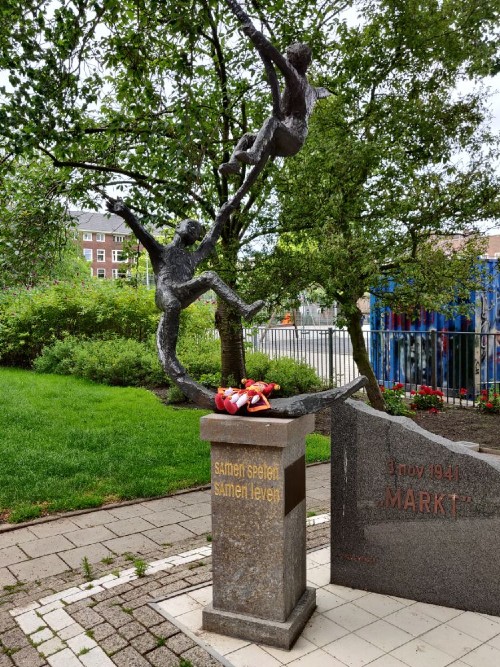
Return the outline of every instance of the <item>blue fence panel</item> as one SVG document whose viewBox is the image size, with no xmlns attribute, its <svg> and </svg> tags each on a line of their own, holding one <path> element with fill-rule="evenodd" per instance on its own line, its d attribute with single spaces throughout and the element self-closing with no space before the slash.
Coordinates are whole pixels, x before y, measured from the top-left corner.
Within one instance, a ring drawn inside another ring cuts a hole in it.
<svg viewBox="0 0 500 667">
<path fill-rule="evenodd" d="M 370 321 L 372 332 L 370 336 L 370 354 L 374 371 L 381 384 L 386 386 L 394 382 L 401 382 L 408 385 L 426 384 L 439 387 L 454 395 L 462 388 L 467 388 L 469 396 L 473 396 L 481 389 L 497 386 L 500 382 L 500 273 L 497 260 L 486 260 L 482 262 L 485 270 L 485 286 L 482 291 L 470 294 L 471 313 L 470 317 L 463 315 L 448 317 L 436 312 L 421 310 L 417 318 L 413 319 L 404 314 L 396 314 L 388 307 L 380 307 L 372 296 Z"/>
</svg>

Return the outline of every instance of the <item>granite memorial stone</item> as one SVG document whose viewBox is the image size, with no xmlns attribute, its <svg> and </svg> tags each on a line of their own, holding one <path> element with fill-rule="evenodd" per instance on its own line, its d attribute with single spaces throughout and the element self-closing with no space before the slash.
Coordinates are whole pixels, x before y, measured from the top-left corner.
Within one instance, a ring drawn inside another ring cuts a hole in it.
<svg viewBox="0 0 500 667">
<path fill-rule="evenodd" d="M 314 415 L 306 415 L 295 419 L 255 418 L 213 414 L 201 418 L 201 437 L 211 441 L 213 569 L 213 602 L 203 611 L 203 629 L 289 649 L 316 607 L 315 589 L 306 588 L 305 435 L 314 429 Z"/>
<path fill-rule="evenodd" d="M 476 453 L 466 446 L 429 433 L 405 417 L 393 417 L 375 410 L 358 401 L 349 400 L 338 404 L 332 414 L 332 496 L 331 583 L 462 609 L 500 616 L 500 457 Z"/>
</svg>

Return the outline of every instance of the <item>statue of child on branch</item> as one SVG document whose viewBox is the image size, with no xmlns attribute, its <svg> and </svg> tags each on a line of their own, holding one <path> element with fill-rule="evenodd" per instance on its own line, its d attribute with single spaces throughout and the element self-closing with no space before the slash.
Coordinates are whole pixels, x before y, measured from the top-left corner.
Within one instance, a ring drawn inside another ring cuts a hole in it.
<svg viewBox="0 0 500 667">
<path fill-rule="evenodd" d="M 239 172 L 242 163 L 256 165 L 264 158 L 277 156 L 288 157 L 297 154 L 302 147 L 308 134 L 308 120 L 318 99 L 328 97 L 331 93 L 325 88 L 311 86 L 307 80 L 306 73 L 312 59 L 311 49 L 306 44 L 296 43 L 286 48 L 286 58 L 276 49 L 262 33 L 255 28 L 249 17 L 235 0 L 225 0 L 229 7 L 241 24 L 243 32 L 252 42 L 264 63 L 273 95 L 273 113 L 266 121 L 257 134 L 247 133 L 240 139 L 229 161 L 221 165 L 218 170 L 224 174 L 234 174 Z M 285 81 L 284 93 L 280 96 L 275 67 L 281 72 Z"/>
<path fill-rule="evenodd" d="M 189 377 L 186 370 L 178 360 L 176 353 L 181 310 L 188 307 L 202 295 L 211 289 L 220 297 L 236 309 L 244 319 L 251 320 L 264 304 L 263 300 L 247 305 L 214 271 L 207 271 L 195 276 L 196 267 L 213 252 L 224 222 L 229 218 L 232 209 L 230 204 L 224 205 L 220 210 L 214 224 L 207 234 L 203 237 L 203 229 L 198 221 L 190 219 L 183 220 L 176 228 L 173 239 L 169 244 L 163 245 L 149 233 L 123 201 L 105 195 L 108 210 L 124 219 L 148 253 L 154 271 L 156 282 L 155 302 L 158 308 L 163 312 L 157 332 L 157 347 L 161 363 L 166 373 L 191 400 L 204 407 L 213 408 L 214 395 Z M 197 241 L 201 241 L 196 250 L 189 250 Z"/>
<path fill-rule="evenodd" d="M 149 254 L 156 278 L 156 304 L 163 312 L 157 332 L 157 344 L 160 360 L 165 371 L 186 396 L 200 406 L 213 409 L 215 405 L 215 394 L 193 380 L 177 358 L 176 353 L 181 311 L 210 289 L 229 304 L 246 320 L 250 320 L 265 305 L 262 300 L 247 305 L 214 271 L 207 271 L 195 276 L 196 269 L 213 251 L 224 226 L 249 192 L 270 158 L 294 155 L 302 148 L 307 135 L 309 118 L 317 100 L 330 94 L 326 89 L 311 87 L 305 75 L 311 61 L 311 51 L 306 44 L 295 44 L 287 49 L 285 58 L 252 23 L 249 17 L 235 0 L 226 0 L 227 5 L 240 22 L 244 33 L 249 37 L 264 63 L 273 97 L 273 112 L 256 135 L 246 134 L 240 139 L 229 161 L 218 168 L 224 174 L 238 173 L 242 162 L 253 166 L 238 190 L 220 209 L 210 230 L 204 236 L 202 227 L 197 220 L 186 219 L 177 226 L 173 239 L 169 244 L 163 245 L 151 235 L 122 200 L 113 198 L 103 193 L 109 211 L 123 218 Z M 285 399 L 274 399 L 269 414 L 273 416 L 297 416 L 318 410 L 341 398 L 345 398 L 364 384 L 358 380 L 343 388 Z M 275 67 L 281 72 L 285 80 L 284 92 L 281 97 Z M 199 246 L 194 250 L 188 249 L 199 241 Z"/>
</svg>

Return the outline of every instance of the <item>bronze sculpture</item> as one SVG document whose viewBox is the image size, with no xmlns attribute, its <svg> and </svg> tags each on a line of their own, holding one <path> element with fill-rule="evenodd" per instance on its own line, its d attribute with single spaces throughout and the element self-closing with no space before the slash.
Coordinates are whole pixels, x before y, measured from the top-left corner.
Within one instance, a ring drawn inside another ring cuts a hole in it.
<svg viewBox="0 0 500 667">
<path fill-rule="evenodd" d="M 306 73 L 313 57 L 308 45 L 301 43 L 294 43 L 286 49 L 286 58 L 281 54 L 260 31 L 255 28 L 250 19 L 235 0 L 225 0 L 241 24 L 243 32 L 247 35 L 259 53 L 264 63 L 273 95 L 273 113 L 266 121 L 257 134 L 247 133 L 240 139 L 229 161 L 220 166 L 219 171 L 225 174 L 239 173 L 240 162 L 255 165 L 266 155 L 287 157 L 295 155 L 302 147 L 308 132 L 308 120 L 318 99 L 328 97 L 331 93 L 325 88 L 311 86 L 307 80 Z M 278 68 L 285 80 L 285 86 L 281 97 L 274 66 Z"/>
<path fill-rule="evenodd" d="M 203 229 L 199 222 L 191 219 L 184 220 L 176 228 L 173 240 L 169 244 L 163 245 L 149 233 L 123 201 L 105 195 L 108 210 L 123 218 L 147 251 L 152 264 L 156 280 L 155 302 L 158 307 L 163 312 L 157 332 L 157 347 L 162 365 L 167 374 L 189 398 L 204 407 L 213 408 L 214 394 L 192 380 L 176 356 L 176 352 L 181 310 L 187 307 L 210 289 L 234 307 L 245 319 L 250 320 L 264 305 L 264 301 L 257 301 L 248 306 L 214 271 L 206 271 L 197 276 L 194 275 L 198 265 L 211 254 L 219 237 L 222 226 L 231 213 L 231 205 L 227 204 L 221 208 L 214 224 L 207 234 L 202 238 Z M 201 241 L 196 250 L 190 252 L 187 248 L 197 241 Z"/>
<path fill-rule="evenodd" d="M 228 6 L 240 22 L 244 33 L 249 37 L 262 58 L 267 73 L 273 97 L 273 113 L 256 135 L 246 134 L 240 139 L 230 160 L 218 169 L 223 173 L 238 173 L 241 162 L 254 165 L 237 192 L 221 207 L 209 232 L 202 239 L 202 226 L 195 220 L 188 219 L 178 224 L 172 243 L 163 245 L 150 234 L 123 201 L 112 198 L 103 193 L 109 211 L 122 217 L 148 252 L 156 278 L 156 304 L 163 312 L 157 332 L 157 347 L 160 360 L 166 373 L 189 399 L 202 407 L 213 409 L 215 394 L 193 380 L 176 357 L 176 349 L 181 311 L 210 289 L 236 309 L 245 319 L 250 320 L 264 305 L 261 300 L 247 305 L 214 271 L 207 271 L 195 277 L 196 267 L 213 252 L 224 225 L 249 191 L 270 158 L 294 155 L 301 149 L 307 135 L 309 117 L 317 100 L 330 94 L 326 89 L 311 87 L 305 75 L 311 60 L 310 48 L 304 44 L 295 44 L 288 48 L 286 58 L 254 27 L 250 19 L 235 0 L 225 0 Z M 284 399 L 273 399 L 267 416 L 294 417 L 320 410 L 337 400 L 345 398 L 365 384 L 363 377 L 341 388 Z M 285 87 L 281 97 L 274 64 L 285 77 Z M 199 245 L 193 252 L 187 249 L 198 241 Z"/>
</svg>

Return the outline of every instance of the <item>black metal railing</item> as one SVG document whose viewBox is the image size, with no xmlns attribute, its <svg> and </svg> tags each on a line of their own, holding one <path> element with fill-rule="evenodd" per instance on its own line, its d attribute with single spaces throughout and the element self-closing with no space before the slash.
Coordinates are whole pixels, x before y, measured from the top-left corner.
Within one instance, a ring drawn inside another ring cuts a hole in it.
<svg viewBox="0 0 500 667">
<path fill-rule="evenodd" d="M 364 337 L 372 367 L 380 384 L 388 388 L 395 383 L 402 383 L 408 392 L 425 385 L 440 389 L 449 402 L 474 401 L 482 390 L 497 390 L 500 386 L 500 334 L 440 331 L 385 331 L 365 330 Z M 306 363 L 313 367 L 327 385 L 343 384 L 352 380 L 359 374 L 353 358 L 352 347 L 348 333 L 345 329 L 310 327 L 287 327 L 261 328 L 246 329 L 244 337 L 252 350 L 264 352 L 272 358 L 289 357 Z"/>
<path fill-rule="evenodd" d="M 246 329 L 245 338 L 251 345 L 251 350 L 263 352 L 272 358 L 289 357 L 308 364 L 314 368 L 321 379 L 330 386 L 347 383 L 359 374 L 352 356 L 352 348 L 349 336 L 346 330 L 332 328 L 306 327 L 288 327 L 262 328 Z"/>
</svg>

